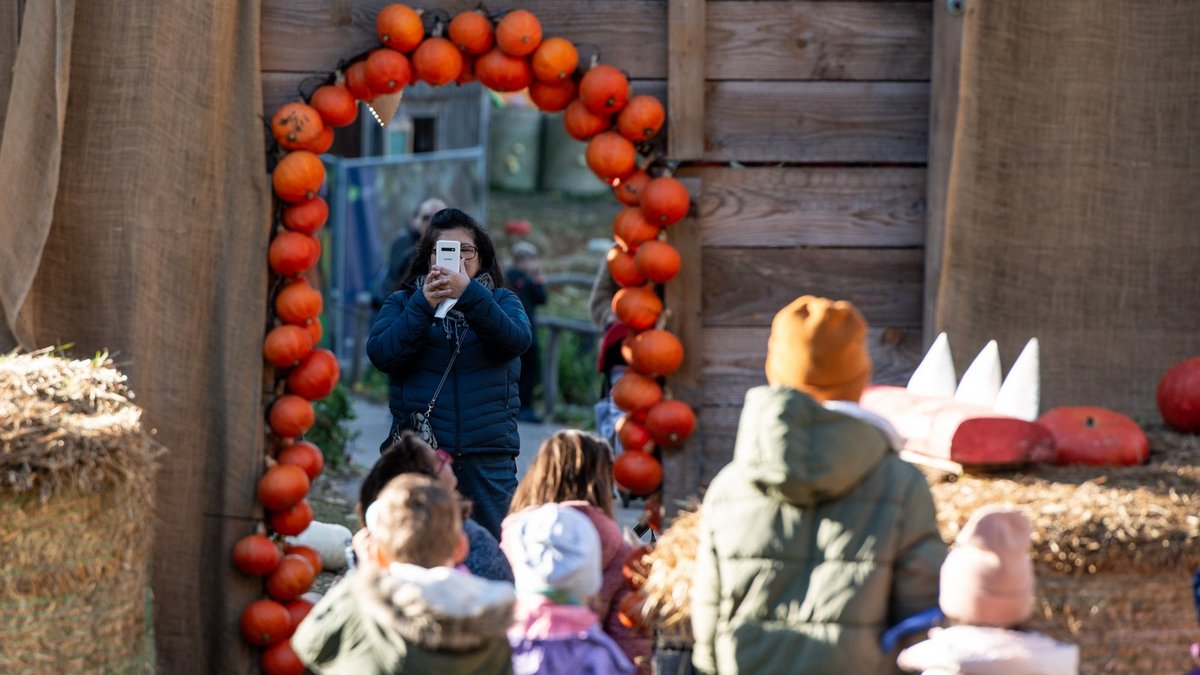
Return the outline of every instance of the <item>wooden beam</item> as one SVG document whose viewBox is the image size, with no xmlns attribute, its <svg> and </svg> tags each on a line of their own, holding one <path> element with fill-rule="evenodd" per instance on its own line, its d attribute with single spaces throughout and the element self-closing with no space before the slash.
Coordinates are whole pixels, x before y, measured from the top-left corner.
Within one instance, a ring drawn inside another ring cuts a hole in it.
<svg viewBox="0 0 1200 675">
<path fill-rule="evenodd" d="M 668 0 L 668 133 L 668 156 L 675 160 L 699 160 L 705 151 L 705 74 L 704 70 L 705 48 L 705 0 Z"/>
</svg>

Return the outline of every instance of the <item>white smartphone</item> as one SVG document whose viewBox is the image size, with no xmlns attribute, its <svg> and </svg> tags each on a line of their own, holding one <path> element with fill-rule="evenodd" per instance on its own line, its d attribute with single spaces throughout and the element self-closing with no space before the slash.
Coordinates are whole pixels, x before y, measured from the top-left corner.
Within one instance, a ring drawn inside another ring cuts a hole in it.
<svg viewBox="0 0 1200 675">
<path fill-rule="evenodd" d="M 456 240 L 437 240 L 435 247 L 435 264 L 455 272 L 460 271 L 461 259 L 460 246 L 460 242 Z"/>
</svg>

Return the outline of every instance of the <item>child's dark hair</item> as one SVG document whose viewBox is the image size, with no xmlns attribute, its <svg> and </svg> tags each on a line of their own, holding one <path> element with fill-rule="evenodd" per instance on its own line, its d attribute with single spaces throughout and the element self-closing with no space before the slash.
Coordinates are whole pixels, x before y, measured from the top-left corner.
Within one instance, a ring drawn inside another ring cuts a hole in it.
<svg viewBox="0 0 1200 675">
<path fill-rule="evenodd" d="M 432 465 L 423 449 L 425 443 L 410 431 L 405 430 L 398 439 L 386 448 L 364 478 L 359 490 L 359 500 L 356 510 L 360 522 L 365 524 L 364 515 L 366 510 L 377 498 L 381 490 L 395 477 L 408 472 L 437 478 L 437 468 Z"/>
<path fill-rule="evenodd" d="M 461 228 L 471 231 L 478 251 L 480 272 L 490 273 L 496 288 L 505 287 L 506 283 L 501 266 L 497 258 L 495 247 L 486 229 L 476 220 L 461 210 L 454 208 L 446 208 L 435 214 L 415 248 L 408 267 L 396 290 L 414 284 L 417 278 L 428 273 L 430 268 L 430 260 L 436 243 L 444 231 Z"/>
</svg>

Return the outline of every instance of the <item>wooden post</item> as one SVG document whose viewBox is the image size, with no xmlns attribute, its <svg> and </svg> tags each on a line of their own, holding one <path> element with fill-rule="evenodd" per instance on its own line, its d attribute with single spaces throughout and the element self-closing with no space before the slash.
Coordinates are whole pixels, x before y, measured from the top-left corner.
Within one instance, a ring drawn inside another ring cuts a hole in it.
<svg viewBox="0 0 1200 675">
<path fill-rule="evenodd" d="M 668 0 L 668 156 L 674 160 L 700 160 L 704 154 L 705 56 L 705 0 Z"/>
</svg>

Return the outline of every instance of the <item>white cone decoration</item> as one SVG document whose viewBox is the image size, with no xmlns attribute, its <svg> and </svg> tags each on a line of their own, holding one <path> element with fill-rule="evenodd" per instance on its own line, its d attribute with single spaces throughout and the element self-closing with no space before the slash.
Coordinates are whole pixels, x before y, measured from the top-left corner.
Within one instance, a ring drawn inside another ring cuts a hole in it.
<svg viewBox="0 0 1200 675">
<path fill-rule="evenodd" d="M 1040 402 L 1040 352 L 1037 338 L 1032 338 L 1026 345 L 1011 368 L 1000 389 L 994 405 L 996 412 L 1032 422 L 1038 418 Z"/>
<path fill-rule="evenodd" d="M 910 393 L 932 397 L 949 398 L 954 397 L 957 386 L 957 378 L 947 334 L 943 331 L 938 336 L 921 362 L 912 374 L 906 388 Z"/>
<path fill-rule="evenodd" d="M 1001 379 L 1001 369 L 998 346 L 995 340 L 990 340 L 964 374 L 954 395 L 954 399 L 959 402 L 991 408 L 995 403 L 1000 389 Z"/>
<path fill-rule="evenodd" d="M 376 97 L 371 101 L 366 104 L 368 108 L 377 121 L 381 126 L 386 128 L 397 111 L 402 99 L 403 89 L 391 94 L 381 95 Z"/>
</svg>

